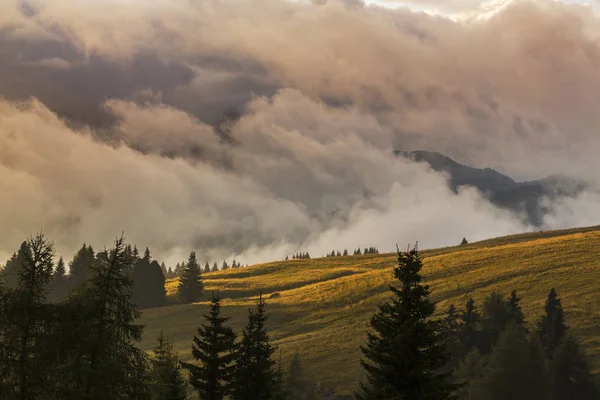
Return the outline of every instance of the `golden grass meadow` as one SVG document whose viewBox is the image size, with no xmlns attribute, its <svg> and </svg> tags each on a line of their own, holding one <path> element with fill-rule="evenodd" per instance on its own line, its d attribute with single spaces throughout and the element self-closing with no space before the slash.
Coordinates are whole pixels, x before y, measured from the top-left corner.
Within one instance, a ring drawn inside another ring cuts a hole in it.
<svg viewBox="0 0 600 400">
<path fill-rule="evenodd" d="M 204 274 L 207 300 L 197 303 L 144 310 L 142 323 L 146 325 L 143 349 L 151 350 L 160 331 L 164 331 L 184 361 L 191 361 L 191 341 L 206 312 L 211 291 L 218 291 L 223 298 L 223 314 L 231 317 L 231 324 L 238 334 L 245 323 L 248 309 L 254 306 L 257 297 L 262 291 L 268 302 L 270 336 L 279 349 L 284 364 L 298 351 L 307 374 L 310 378 L 332 387 L 340 394 L 350 394 L 362 377 L 359 348 L 365 341 L 370 317 L 378 305 L 390 297 L 388 286 L 393 282 L 392 269 L 396 261 L 395 253 L 272 262 L 243 268 Z M 463 246 L 423 251 L 424 263 L 423 276 L 432 289 L 432 299 L 438 303 L 437 313 L 442 313 L 451 302 L 461 308 L 470 295 L 477 301 L 494 290 L 508 294 L 514 288 L 522 299 L 521 304 L 530 326 L 534 325 L 543 311 L 545 299 L 550 288 L 555 287 L 562 301 L 570 331 L 582 341 L 591 358 L 593 370 L 600 373 L 600 227 L 523 234 L 488 240 Z M 167 284 L 168 294 L 174 296 L 178 282 L 170 279 Z M 279 297 L 268 299 L 272 293 L 280 293 Z"/>
</svg>

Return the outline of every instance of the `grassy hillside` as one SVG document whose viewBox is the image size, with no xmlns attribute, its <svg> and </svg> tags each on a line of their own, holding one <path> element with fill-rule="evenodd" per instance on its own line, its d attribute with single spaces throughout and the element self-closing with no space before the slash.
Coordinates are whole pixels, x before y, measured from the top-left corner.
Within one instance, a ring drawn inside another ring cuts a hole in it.
<svg viewBox="0 0 600 400">
<path fill-rule="evenodd" d="M 395 254 L 383 254 L 275 262 L 205 275 L 207 290 L 218 290 L 225 299 L 223 313 L 232 316 L 232 324 L 238 332 L 244 324 L 248 309 L 261 291 L 267 296 L 276 292 L 282 296 L 269 300 L 271 337 L 281 349 L 284 362 L 296 352 L 300 353 L 308 372 L 313 378 L 336 388 L 339 392 L 350 393 L 362 376 L 359 346 L 364 343 L 369 319 L 379 303 L 389 298 L 388 285 L 391 281 L 391 268 L 395 263 Z M 508 293 L 515 288 L 521 297 L 523 310 L 531 324 L 540 317 L 548 290 L 555 286 L 561 298 L 572 333 L 580 337 L 591 355 L 595 371 L 600 373 L 600 227 L 517 235 L 489 240 L 464 246 L 425 251 L 423 273 L 441 312 L 451 302 L 462 305 L 470 295 L 479 301 L 494 289 Z M 151 349 L 161 329 L 168 335 L 185 361 L 190 358 L 191 339 L 206 307 L 206 302 L 196 304 L 172 306 L 144 311 L 143 322 L 146 326 L 144 348 Z M 169 293 L 174 294 L 177 282 L 171 280 L 168 284 Z"/>
</svg>

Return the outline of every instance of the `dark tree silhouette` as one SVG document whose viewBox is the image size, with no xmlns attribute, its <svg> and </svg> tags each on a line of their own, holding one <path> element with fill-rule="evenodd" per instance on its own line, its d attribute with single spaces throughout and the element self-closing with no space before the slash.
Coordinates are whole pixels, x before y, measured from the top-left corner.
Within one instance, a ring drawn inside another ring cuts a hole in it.
<svg viewBox="0 0 600 400">
<path fill-rule="evenodd" d="M 141 316 L 135 305 L 131 302 L 133 282 L 124 272 L 136 261 L 127 254 L 124 239 L 116 239 L 114 248 L 99 253 L 90 277 L 82 288 L 69 298 L 72 326 L 64 328 L 65 335 L 64 340 L 69 356 L 65 370 L 72 374 L 64 379 L 63 398 L 127 400 L 147 399 L 149 395 L 146 354 L 136 346 L 142 339 L 143 327 L 135 322 Z"/>
<path fill-rule="evenodd" d="M 66 273 L 65 264 L 63 258 L 61 257 L 58 262 L 54 270 L 50 284 L 50 291 L 48 296 L 49 300 L 55 302 L 63 300 L 67 297 L 69 289 L 68 286 L 68 279 Z"/>
<path fill-rule="evenodd" d="M 473 299 L 469 298 L 465 305 L 465 309 L 460 312 L 460 327 L 459 338 L 461 345 L 461 351 L 458 358 L 461 358 L 471 351 L 474 347 L 478 346 L 480 333 L 478 329 L 478 325 L 480 320 L 480 315 Z"/>
<path fill-rule="evenodd" d="M 11 258 L 7 262 L 2 271 L 2 278 L 4 279 L 4 283 L 7 288 L 14 288 L 17 286 L 19 278 L 18 273 L 29 250 L 28 242 L 24 241 L 17 252 L 13 254 Z"/>
<path fill-rule="evenodd" d="M 567 334 L 567 327 L 564 320 L 564 314 L 561 303 L 554 288 L 552 288 L 548 295 L 545 306 L 545 312 L 541 319 L 537 324 L 538 332 L 538 337 L 546 352 L 546 357 L 551 359 L 555 348 L 560 344 Z"/>
<path fill-rule="evenodd" d="M 161 265 L 156 260 L 152 260 L 149 249 L 146 248 L 144 256 L 136 262 L 133 268 L 133 276 L 134 288 L 133 302 L 141 308 L 145 308 L 158 307 L 164 305 L 166 301 L 165 278 Z"/>
<path fill-rule="evenodd" d="M 220 298 L 213 293 L 211 300 L 209 315 L 203 315 L 206 322 L 197 329 L 197 336 L 193 337 L 192 354 L 197 364 L 184 363 L 183 366 L 189 371 L 190 383 L 196 390 L 201 399 L 222 400 L 226 398 L 230 391 L 234 368 L 232 364 L 235 358 L 235 351 L 234 353 L 236 335 L 230 327 L 226 324 L 230 318 L 221 316 Z"/>
<path fill-rule="evenodd" d="M 231 400 L 275 400 L 283 397 L 283 376 L 278 365 L 273 359 L 273 355 L 277 348 L 271 345 L 266 326 L 268 318 L 265 307 L 265 303 L 261 293 L 255 310 L 249 310 L 248 322 L 243 331 L 242 338 L 238 348 Z"/>
<path fill-rule="evenodd" d="M 578 342 L 568 335 L 556 349 L 553 359 L 550 364 L 550 377 L 552 388 L 553 400 L 588 400 L 600 398 L 600 391 L 597 386 L 592 375 L 585 355 L 580 348 Z"/>
<path fill-rule="evenodd" d="M 501 335 L 497 344 L 490 355 L 485 373 L 479 381 L 472 382 L 469 400 L 510 400 L 514 399 L 529 400 L 548 399 L 548 391 L 545 379 L 544 359 L 541 348 L 534 343 L 528 342 L 525 332 L 514 320 L 507 327 Z"/>
<path fill-rule="evenodd" d="M 440 331 L 440 323 L 430 319 L 435 310 L 435 306 L 429 298 L 430 292 L 429 287 L 421 283 L 422 260 L 416 248 L 407 252 L 398 252 L 398 264 L 394 269 L 394 275 L 399 284 L 398 288 L 390 287 L 394 299 L 381 305 L 371 319 L 371 323 L 374 333 L 368 333 L 368 344 L 361 348 L 365 358 L 361 363 L 367 374 L 368 384 L 362 386 L 362 393 L 355 396 L 359 399 L 409 399 L 413 400 L 428 399 L 450 399 L 458 386 L 448 383 L 449 374 L 439 372 L 450 359 L 444 345 L 447 340 Z"/>
<path fill-rule="evenodd" d="M 91 276 L 92 270 L 96 260 L 94 251 L 91 245 L 90 246 L 83 244 L 82 248 L 76 253 L 69 265 L 69 280 L 71 285 L 77 285 L 82 283 L 88 279 Z"/>
<path fill-rule="evenodd" d="M 151 400 L 185 400 L 187 397 L 186 383 L 182 373 L 178 356 L 170 342 L 166 338 L 161 330 L 157 346 L 154 348 L 151 363 L 150 377 L 151 381 Z"/>
<path fill-rule="evenodd" d="M 53 244 L 49 242 L 40 234 L 25 241 L 14 260 L 17 278 L 16 287 L 2 292 L 1 300 L 0 332 L 0 396 L 7 399 L 29 400 L 49 398 L 53 390 L 52 374 L 53 362 L 53 347 L 51 331 L 52 320 L 51 309 L 45 302 L 47 289 L 52 277 L 54 249 Z"/>
<path fill-rule="evenodd" d="M 182 274 L 178 288 L 178 296 L 182 304 L 192 303 L 200 300 L 202 296 L 204 288 L 200 267 L 197 261 L 195 252 L 191 252 Z"/>
</svg>

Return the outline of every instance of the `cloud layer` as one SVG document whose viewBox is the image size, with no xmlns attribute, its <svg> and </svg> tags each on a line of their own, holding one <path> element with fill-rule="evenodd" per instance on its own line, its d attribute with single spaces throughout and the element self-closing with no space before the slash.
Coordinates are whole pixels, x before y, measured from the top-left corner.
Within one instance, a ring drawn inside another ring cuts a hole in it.
<svg viewBox="0 0 600 400">
<path fill-rule="evenodd" d="M 67 255 L 84 241 L 103 244 L 123 229 L 131 241 L 152 248 L 159 255 L 174 261 L 193 248 L 210 260 L 242 254 L 249 261 L 279 257 L 302 248 L 321 254 L 336 248 L 376 245 L 389 250 L 396 243 L 418 240 L 429 246 L 452 244 L 466 236 L 475 239 L 530 229 L 515 216 L 496 209 L 472 189 L 451 194 L 443 177 L 421 166 L 394 159 L 393 148 L 435 150 L 474 165 L 495 167 L 518 178 L 534 178 L 559 173 L 590 179 L 598 168 L 600 79 L 599 22 L 590 10 L 548 2 L 514 2 L 487 18 L 459 22 L 404 10 L 391 11 L 347 1 L 303 3 L 280 0 L 179 1 L 99 1 L 74 4 L 66 0 L 9 1 L 0 3 L 0 212 L 0 253 L 10 253 L 26 235 L 43 228 Z M 554 205 L 546 227 L 596 223 L 600 215 L 594 192 Z"/>
</svg>

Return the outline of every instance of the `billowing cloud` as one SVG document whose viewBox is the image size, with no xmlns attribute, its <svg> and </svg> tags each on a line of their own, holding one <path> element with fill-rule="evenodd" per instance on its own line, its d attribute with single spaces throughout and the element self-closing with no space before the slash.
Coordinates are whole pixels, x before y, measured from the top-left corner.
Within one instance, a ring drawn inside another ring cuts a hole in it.
<svg viewBox="0 0 600 400">
<path fill-rule="evenodd" d="M 470 164 L 489 166 L 522 179 L 562 173 L 589 180 L 598 168 L 600 79 L 599 21 L 590 10 L 552 2 L 526 1 L 503 3 L 488 17 L 457 21 L 406 10 L 388 10 L 345 1 L 295 2 L 282 0 L 126 1 L 104 0 L 74 4 L 67 0 L 11 0 L 0 3 L 0 192 L 0 251 L 10 252 L 26 234 L 44 229 L 68 254 L 82 242 L 105 243 L 123 229 L 134 243 L 150 246 L 163 257 L 178 258 L 193 247 L 211 259 L 245 253 L 248 258 L 282 257 L 288 251 L 376 245 L 419 239 L 431 245 L 453 244 L 464 236 L 480 238 L 528 229 L 518 217 L 497 209 L 472 190 L 450 193 L 443 178 L 424 167 L 393 158 L 393 148 L 436 150 Z M 554 210 L 546 223 L 553 228 L 570 224 L 573 204 L 566 201 L 548 206 Z M 577 221 L 597 222 L 592 193 L 577 199 L 587 206 L 577 210 Z"/>
</svg>

